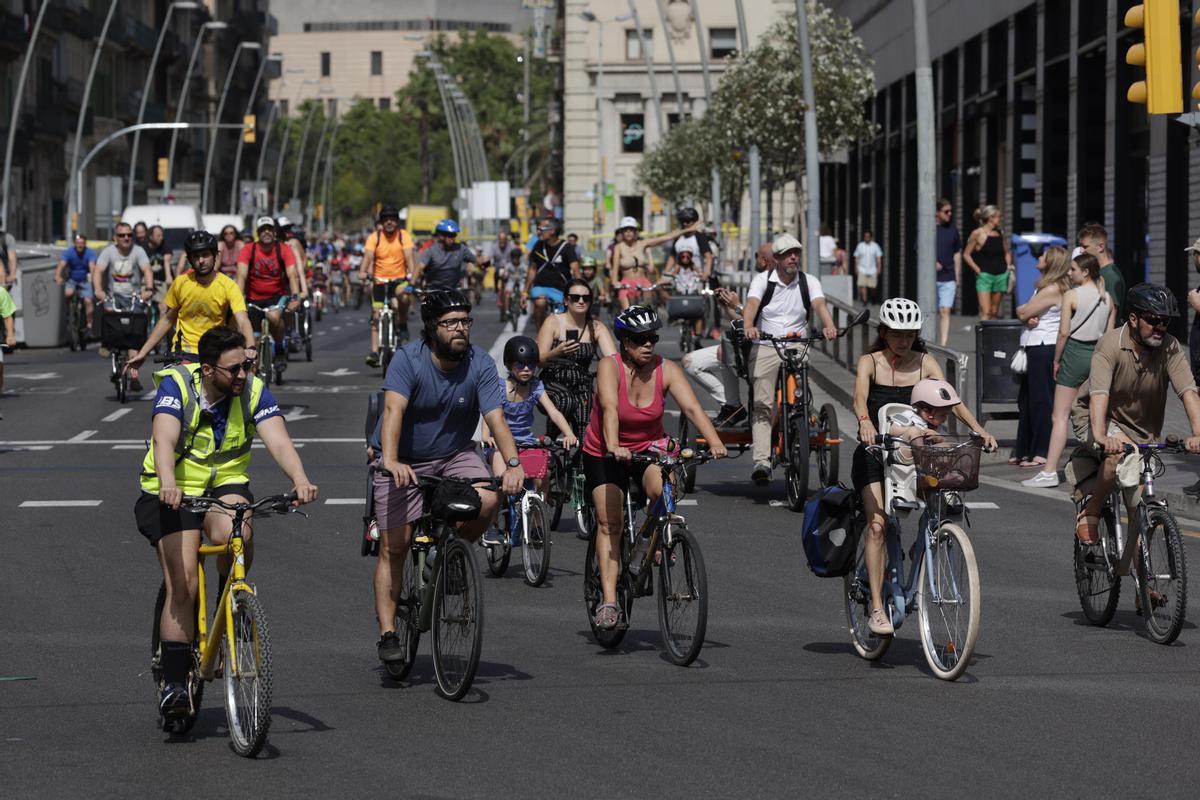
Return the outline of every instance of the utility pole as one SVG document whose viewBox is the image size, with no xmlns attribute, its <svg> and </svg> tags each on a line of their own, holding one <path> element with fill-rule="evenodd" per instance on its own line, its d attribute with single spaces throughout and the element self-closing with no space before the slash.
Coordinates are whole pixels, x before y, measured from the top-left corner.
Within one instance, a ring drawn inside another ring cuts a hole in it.
<svg viewBox="0 0 1200 800">
<path fill-rule="evenodd" d="M 932 340 L 936 330 L 936 273 L 934 267 L 936 260 L 935 136 L 933 91 L 928 34 L 928 17 L 925 0 L 913 0 L 915 59 L 916 63 L 915 80 L 917 111 L 917 171 L 918 175 L 917 202 L 917 302 L 924 312 L 923 336 L 928 340 Z"/>
<path fill-rule="evenodd" d="M 707 102 L 710 108 L 713 98 L 713 92 L 707 48 L 698 3 L 692 9 L 694 23 Z M 711 188 L 712 218 L 723 252 L 725 245 L 725 239 L 721 236 L 722 220 L 722 196 L 720 174 L 719 169 L 714 165 L 711 171 Z"/>
<path fill-rule="evenodd" d="M 677 61 L 674 50 L 664 4 L 664 0 L 656 0 L 656 6 L 658 11 L 663 32 L 663 38 L 666 45 L 673 78 L 678 118 L 681 123 L 687 116 L 684 108 L 682 86 Z M 695 7 L 692 12 L 695 13 Z"/>
<path fill-rule="evenodd" d="M 751 143 L 748 153 L 748 189 L 750 208 L 749 260 L 751 264 L 761 243 L 761 167 L 760 152 L 756 143 Z M 743 0 L 736 0 L 736 4 L 741 51 L 738 58 L 744 58 L 749 54 L 750 48 Z"/>
<path fill-rule="evenodd" d="M 639 18 L 634 0 L 627 0 L 633 18 L 649 81 L 653 104 L 655 109 L 659 138 L 666 136 L 666 124 L 656 80 L 654 64 L 646 37 Z"/>
<path fill-rule="evenodd" d="M 11 113 L 7 139 L 4 165 L 0 195 L 0 229 L 8 231 L 8 214 L 12 164 L 16 133 L 18 129 L 23 96 L 30 64 L 33 59 L 45 12 L 50 4 L 50 0 L 43 0 L 34 24 L 18 78 L 15 96 Z"/>
<path fill-rule="evenodd" d="M 104 47 L 111 22 L 119 0 L 111 0 L 93 56 L 88 75 L 81 104 L 81 109 L 88 109 L 90 94 L 96 72 Z M 76 170 L 80 156 L 81 142 L 86 115 L 82 110 L 77 120 L 70 170 L 68 174 L 68 182 L 67 195 L 71 198 L 74 188 L 73 183 L 76 179 Z M 72 238 L 72 223 L 75 222 L 78 229 L 77 220 L 72 220 L 69 213 L 64 222 L 64 238 L 69 242 Z M 75 209 L 79 215 L 83 213 L 82 207 Z M 83 179 L 83 175 L 78 177 L 79 181 Z"/>
<path fill-rule="evenodd" d="M 530 114 L 531 109 L 530 100 L 531 42 L 532 32 L 527 32 L 523 60 L 523 90 L 522 95 L 523 107 L 522 146 L 523 153 L 522 158 L 522 186 L 528 190 L 529 182 L 529 136 Z"/>
<path fill-rule="evenodd" d="M 805 133 L 805 154 L 807 229 L 805 256 L 806 271 L 815 277 L 819 274 L 819 254 L 818 249 L 820 218 L 820 188 L 818 138 L 814 87 L 812 77 L 812 60 L 805 0 L 796 0 L 796 7 L 799 45 L 803 71 L 802 78 L 803 97 L 806 107 L 804 115 Z"/>
</svg>

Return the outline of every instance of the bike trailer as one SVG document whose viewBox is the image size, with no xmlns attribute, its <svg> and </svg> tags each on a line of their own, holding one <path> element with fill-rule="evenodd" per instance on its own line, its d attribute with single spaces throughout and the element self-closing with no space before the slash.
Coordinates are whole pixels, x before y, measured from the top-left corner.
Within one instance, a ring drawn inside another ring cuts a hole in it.
<svg viewBox="0 0 1200 800">
<path fill-rule="evenodd" d="M 105 309 L 101 316 L 101 342 L 104 347 L 110 349 L 140 349 L 146 340 L 148 328 L 148 315 L 139 311 L 120 311 Z"/>
<path fill-rule="evenodd" d="M 667 306 L 669 320 L 687 320 L 704 319 L 708 310 L 707 297 L 703 295 L 674 295 L 669 297 Z"/>
<path fill-rule="evenodd" d="M 840 484 L 820 489 L 807 503 L 804 512 L 802 534 L 802 544 L 810 570 L 819 577 L 840 577 L 847 574 L 854 568 L 860 527 L 856 523 L 857 497 L 853 491 Z"/>
</svg>

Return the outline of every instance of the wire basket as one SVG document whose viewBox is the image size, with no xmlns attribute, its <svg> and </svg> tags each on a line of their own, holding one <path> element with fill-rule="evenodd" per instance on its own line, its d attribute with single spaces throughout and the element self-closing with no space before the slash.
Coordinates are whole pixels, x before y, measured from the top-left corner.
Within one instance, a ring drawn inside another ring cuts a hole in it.
<svg viewBox="0 0 1200 800">
<path fill-rule="evenodd" d="M 972 490 L 978 487 L 982 440 L 977 437 L 946 434 L 919 436 L 910 443 L 919 487 L 943 491 L 961 491 Z"/>
</svg>

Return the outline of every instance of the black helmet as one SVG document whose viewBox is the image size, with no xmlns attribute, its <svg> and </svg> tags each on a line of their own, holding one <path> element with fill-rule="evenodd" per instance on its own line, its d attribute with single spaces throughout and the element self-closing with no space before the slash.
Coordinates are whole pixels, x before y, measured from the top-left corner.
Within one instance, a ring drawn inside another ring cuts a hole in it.
<svg viewBox="0 0 1200 800">
<path fill-rule="evenodd" d="M 421 319 L 428 329 L 443 314 L 452 310 L 463 310 L 469 312 L 472 304 L 462 291 L 455 289 L 432 291 L 425 295 L 421 305 Z"/>
<path fill-rule="evenodd" d="M 393 218 L 399 220 L 400 216 L 398 209 L 393 204 L 384 204 L 381 208 L 377 219 L 381 222 L 387 218 Z"/>
<path fill-rule="evenodd" d="M 613 326 L 617 337 L 622 339 L 625 335 L 646 333 L 662 328 L 662 320 L 653 309 L 645 305 L 632 305 L 618 315 L 614 320 Z"/>
<path fill-rule="evenodd" d="M 1128 290 L 1126 298 L 1127 308 L 1133 313 L 1175 318 L 1179 316 L 1179 310 L 1175 296 L 1164 287 L 1148 283 L 1141 283 Z"/>
<path fill-rule="evenodd" d="M 539 361 L 539 350 L 536 340 L 526 336 L 517 336 L 508 340 L 503 350 L 503 362 L 506 367 L 510 367 L 515 362 L 536 365 Z"/>
<path fill-rule="evenodd" d="M 678 222 L 682 225 L 687 225 L 699 221 L 699 213 L 694 207 L 684 207 L 678 210 L 677 215 Z"/>
<path fill-rule="evenodd" d="M 184 244 L 184 250 L 188 256 L 204 252 L 211 252 L 215 254 L 219 251 L 217 237 L 205 230 L 194 230 L 186 238 Z"/>
</svg>

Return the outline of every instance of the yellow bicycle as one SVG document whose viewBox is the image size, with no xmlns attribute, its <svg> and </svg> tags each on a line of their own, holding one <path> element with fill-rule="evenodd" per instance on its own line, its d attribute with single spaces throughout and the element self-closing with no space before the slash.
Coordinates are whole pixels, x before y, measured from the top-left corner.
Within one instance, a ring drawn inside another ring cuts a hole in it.
<svg viewBox="0 0 1200 800">
<path fill-rule="evenodd" d="M 197 625 L 193 653 L 193 667 L 188 679 L 191 703 L 188 715 L 175 724 L 171 732 L 177 734 L 187 733 L 194 724 L 201 702 L 204 684 L 223 676 L 225 707 L 233 749 L 240 755 L 251 758 L 258 754 L 265 744 L 270 723 L 272 683 L 270 640 L 268 626 L 254 586 L 246 581 L 244 523 L 249 515 L 260 517 L 273 514 L 303 513 L 293 506 L 296 496 L 292 493 L 264 498 L 254 503 L 231 503 L 215 497 L 184 497 L 181 507 L 200 514 L 218 507 L 230 512 L 233 518 L 232 533 L 226 545 L 200 545 L 198 566 Z M 218 599 L 209 627 L 205 589 L 204 557 L 232 555 L 232 568 Z M 157 623 L 165 602 L 165 585 L 159 592 L 154 624 L 152 673 L 159 691 L 163 688 Z"/>
</svg>

